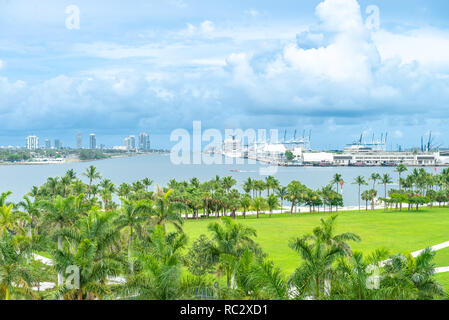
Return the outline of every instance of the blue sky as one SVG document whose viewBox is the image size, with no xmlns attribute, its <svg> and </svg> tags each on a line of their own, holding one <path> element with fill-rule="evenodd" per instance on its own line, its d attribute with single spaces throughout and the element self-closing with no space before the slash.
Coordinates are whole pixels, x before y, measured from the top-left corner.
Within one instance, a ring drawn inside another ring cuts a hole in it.
<svg viewBox="0 0 449 320">
<path fill-rule="evenodd" d="M 67 145 L 75 145 L 77 131 L 84 132 L 86 145 L 88 133 L 96 132 L 98 142 L 111 146 L 120 144 L 125 136 L 145 131 L 152 133 L 154 146 L 169 147 L 169 133 L 176 128 L 191 129 L 193 120 L 201 120 L 204 128 L 267 128 L 288 129 L 291 136 L 294 129 L 313 131 L 312 144 L 313 148 L 341 148 L 364 132 L 367 137 L 389 131 L 391 147 L 419 145 L 421 136 L 432 130 L 437 144 L 449 146 L 446 122 L 449 118 L 449 3 L 445 1 L 312 0 L 308 1 L 212 1 L 208 0 L 126 1 L 0 0 L 0 145 L 23 145 L 26 134 L 38 134 L 42 140 L 60 138 Z M 74 4 L 80 9 L 80 29 L 66 28 L 66 7 Z M 367 8 L 374 5 L 379 9 L 379 24 L 367 28 L 367 21 L 373 21 L 372 11 L 367 13 Z"/>
</svg>

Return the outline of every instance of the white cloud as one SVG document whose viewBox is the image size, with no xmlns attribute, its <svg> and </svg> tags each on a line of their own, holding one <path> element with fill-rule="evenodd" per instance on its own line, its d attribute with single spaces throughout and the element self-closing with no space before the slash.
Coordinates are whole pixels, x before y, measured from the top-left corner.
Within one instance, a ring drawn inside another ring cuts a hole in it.
<svg viewBox="0 0 449 320">
<path fill-rule="evenodd" d="M 0 61 L 0 68 L 1 70 L 4 66 L 4 63 L 1 59 Z"/>
<path fill-rule="evenodd" d="M 318 5 L 316 9 L 316 13 L 323 23 L 328 32 L 359 31 L 363 25 L 362 18 L 360 12 L 360 7 L 357 0 L 325 0 Z"/>
<path fill-rule="evenodd" d="M 372 79 L 372 67 L 377 64 L 379 59 L 377 50 L 368 37 L 362 19 L 359 4 L 354 0 L 325 0 L 317 6 L 316 13 L 327 30 L 331 30 L 336 34 L 333 42 L 326 46 L 308 49 L 298 48 L 296 44 L 290 44 L 283 49 L 283 54 L 279 57 L 282 61 L 277 61 L 273 64 L 289 69 L 291 68 L 299 73 L 304 77 L 328 80 L 338 82 L 351 82 L 358 85 L 367 85 L 371 83 Z M 272 64 L 269 69 L 271 71 L 280 72 L 279 68 L 274 68 Z"/>
<path fill-rule="evenodd" d="M 417 62 L 422 66 L 430 69 L 434 71 L 442 71 L 441 68 L 445 68 L 449 72 L 449 31 L 444 31 L 433 29 L 424 28 L 422 29 L 416 29 L 402 34 L 394 33 L 383 30 L 373 33 L 372 37 L 375 44 L 378 49 L 383 61 L 390 59 L 397 59 L 403 64 L 408 64 Z"/>
<path fill-rule="evenodd" d="M 247 10 L 244 12 L 252 17 L 256 17 L 260 15 L 259 11 L 258 11 L 254 9 L 251 9 Z"/>
<path fill-rule="evenodd" d="M 213 22 L 208 20 L 207 20 L 201 23 L 201 31 L 205 34 L 209 34 L 215 31 L 215 26 Z"/>
<path fill-rule="evenodd" d="M 169 3 L 174 6 L 181 9 L 187 8 L 188 6 L 186 2 L 182 0 L 170 0 Z"/>
</svg>

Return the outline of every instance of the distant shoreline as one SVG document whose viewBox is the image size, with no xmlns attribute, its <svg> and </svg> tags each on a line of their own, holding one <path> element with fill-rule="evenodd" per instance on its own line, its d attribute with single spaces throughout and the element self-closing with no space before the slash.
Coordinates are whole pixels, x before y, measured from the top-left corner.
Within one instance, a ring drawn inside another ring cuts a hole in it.
<svg viewBox="0 0 449 320">
<path fill-rule="evenodd" d="M 113 155 L 109 157 L 101 159 L 92 159 L 84 160 L 73 158 L 66 158 L 61 161 L 57 160 L 44 161 L 40 161 L 31 162 L 33 161 L 19 162 L 0 162 L 0 166 L 33 166 L 54 165 L 58 165 L 74 163 L 79 163 L 94 162 L 113 159 L 126 158 L 138 157 L 145 156 L 161 154 L 165 154 L 168 152 L 149 152 L 151 153 L 128 154 L 117 155 Z"/>
</svg>

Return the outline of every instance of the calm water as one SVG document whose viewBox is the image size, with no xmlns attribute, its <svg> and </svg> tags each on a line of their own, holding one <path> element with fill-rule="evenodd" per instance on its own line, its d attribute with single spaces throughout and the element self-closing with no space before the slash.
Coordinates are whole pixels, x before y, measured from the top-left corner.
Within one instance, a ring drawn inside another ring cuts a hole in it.
<svg viewBox="0 0 449 320">
<path fill-rule="evenodd" d="M 130 183 L 148 176 L 158 185 L 165 185 L 170 179 L 185 180 L 196 177 L 202 181 L 212 179 L 215 175 L 224 176 L 233 176 L 238 182 L 239 189 L 244 181 L 249 177 L 263 180 L 265 176 L 259 174 L 260 170 L 268 168 L 264 164 L 222 165 L 176 165 L 172 164 L 168 155 L 151 155 L 147 156 L 113 159 L 91 162 L 48 165 L 24 166 L 19 165 L 7 166 L 0 166 L 0 191 L 12 190 L 11 200 L 16 201 L 20 200 L 22 196 L 28 192 L 33 185 L 39 186 L 45 182 L 47 177 L 62 176 L 69 169 L 74 169 L 79 176 L 90 165 L 96 166 L 104 178 L 110 179 L 117 185 L 123 182 Z M 371 168 L 339 167 L 335 168 L 303 167 L 291 168 L 279 167 L 274 175 L 282 184 L 286 185 L 292 180 L 298 180 L 312 188 L 319 188 L 329 183 L 336 172 L 342 174 L 345 181 L 343 192 L 345 205 L 357 205 L 357 186 L 350 184 L 357 175 L 364 175 L 367 181 L 372 172 L 377 172 L 381 174 L 388 173 L 393 177 L 394 183 L 389 188 L 396 186 L 398 175 L 394 172 L 394 168 L 385 167 Z M 381 197 L 384 193 L 384 187 L 380 185 L 377 188 Z M 239 170 L 243 172 L 234 173 L 230 170 Z M 428 168 L 428 172 L 433 172 L 434 168 Z M 82 179 L 87 182 L 84 176 Z"/>
</svg>

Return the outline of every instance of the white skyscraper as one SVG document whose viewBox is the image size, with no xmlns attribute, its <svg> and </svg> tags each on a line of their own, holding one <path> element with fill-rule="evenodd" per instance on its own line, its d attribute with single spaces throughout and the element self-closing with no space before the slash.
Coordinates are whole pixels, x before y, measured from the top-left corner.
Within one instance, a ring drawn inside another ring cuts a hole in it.
<svg viewBox="0 0 449 320">
<path fill-rule="evenodd" d="M 35 150 L 39 148 L 39 138 L 36 136 L 28 136 L 26 139 L 26 148 L 29 150 Z"/>
<path fill-rule="evenodd" d="M 139 136 L 139 150 L 144 151 L 149 151 L 150 149 L 150 139 L 148 133 L 144 132 L 141 132 Z"/>
<path fill-rule="evenodd" d="M 78 133 L 77 136 L 77 149 L 82 149 L 82 133 Z"/>
<path fill-rule="evenodd" d="M 135 150 L 136 148 L 136 137 L 132 135 L 124 139 L 124 145 L 126 146 L 127 150 Z"/>
<path fill-rule="evenodd" d="M 96 138 L 95 134 L 90 134 L 89 144 L 89 148 L 93 150 L 96 149 Z"/>
</svg>

